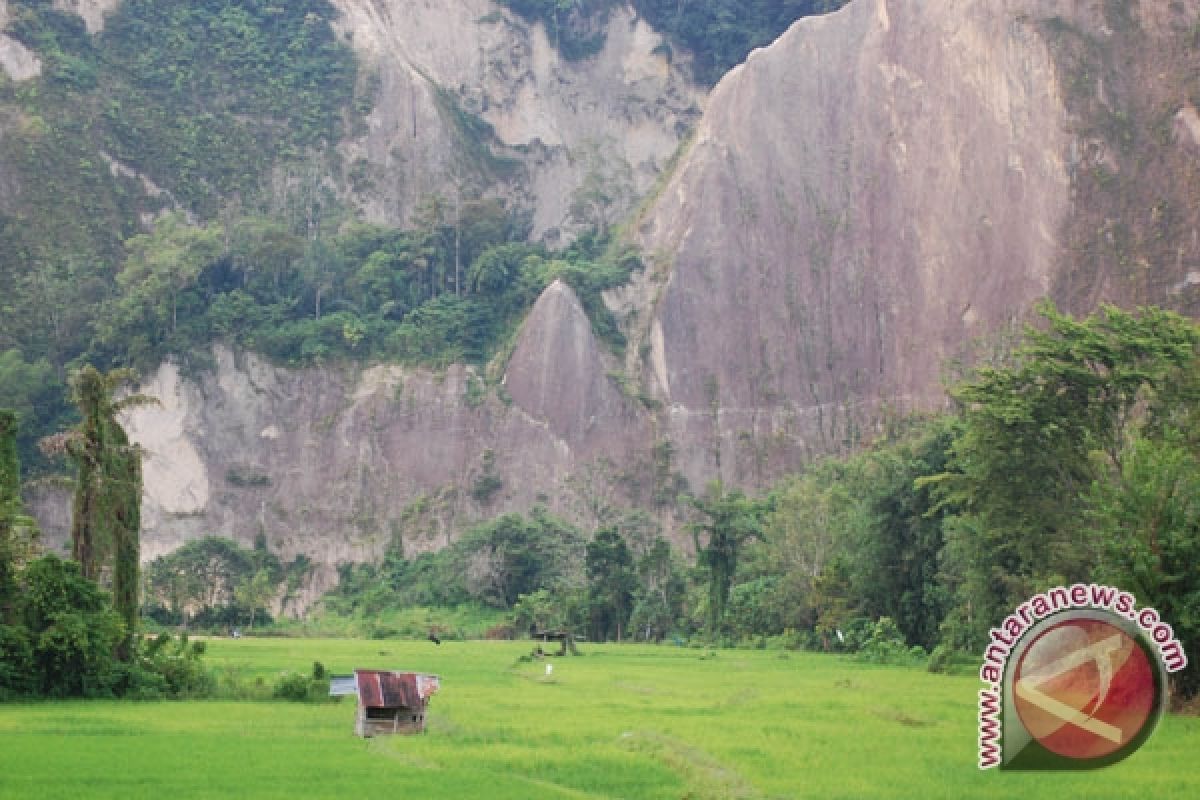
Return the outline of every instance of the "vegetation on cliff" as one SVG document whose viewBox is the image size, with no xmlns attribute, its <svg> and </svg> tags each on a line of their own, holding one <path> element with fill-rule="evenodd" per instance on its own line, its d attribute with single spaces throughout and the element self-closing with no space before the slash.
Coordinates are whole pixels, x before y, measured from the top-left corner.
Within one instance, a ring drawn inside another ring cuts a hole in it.
<svg viewBox="0 0 1200 800">
<path fill-rule="evenodd" d="M 838 10 L 847 0 L 632 0 L 633 8 L 676 46 L 692 55 L 696 80 L 712 85 L 727 71 L 744 60 L 751 50 L 770 44 L 799 18 Z M 605 44 L 603 27 L 612 8 L 620 3 L 616 0 L 499 0 L 525 18 L 541 20 L 545 24 L 553 42 L 567 58 L 583 58 L 596 52 Z"/>
</svg>

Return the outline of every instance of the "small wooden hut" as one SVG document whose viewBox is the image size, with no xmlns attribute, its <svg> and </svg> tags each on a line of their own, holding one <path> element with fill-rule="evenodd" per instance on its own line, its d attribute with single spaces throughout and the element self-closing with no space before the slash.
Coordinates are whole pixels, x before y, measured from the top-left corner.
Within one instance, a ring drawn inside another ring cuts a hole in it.
<svg viewBox="0 0 1200 800">
<path fill-rule="evenodd" d="M 441 686 L 438 676 L 419 673 L 372 670 L 355 670 L 354 675 L 358 704 L 355 731 L 361 737 L 401 733 L 408 734 L 424 732 L 426 710 L 430 697 Z"/>
</svg>

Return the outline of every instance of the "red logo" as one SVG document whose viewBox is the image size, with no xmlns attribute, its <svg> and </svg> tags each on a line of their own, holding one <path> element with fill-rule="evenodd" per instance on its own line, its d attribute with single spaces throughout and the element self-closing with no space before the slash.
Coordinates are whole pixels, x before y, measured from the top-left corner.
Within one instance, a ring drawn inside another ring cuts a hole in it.
<svg viewBox="0 0 1200 800">
<path fill-rule="evenodd" d="M 1154 669 L 1143 647 L 1132 635 L 1102 620 L 1074 618 L 1052 626 L 1038 634 L 1018 661 L 1012 685 L 1016 710 L 1028 734 L 1049 751 L 1070 759 L 1086 760 L 1103 758 L 1126 746 L 1155 721 L 1159 698 Z"/>
</svg>

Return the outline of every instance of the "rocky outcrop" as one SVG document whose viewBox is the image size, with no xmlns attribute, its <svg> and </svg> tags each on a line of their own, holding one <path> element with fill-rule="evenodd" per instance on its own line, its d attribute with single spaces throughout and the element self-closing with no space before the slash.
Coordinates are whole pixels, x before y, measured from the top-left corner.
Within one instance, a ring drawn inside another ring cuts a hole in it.
<svg viewBox="0 0 1200 800">
<path fill-rule="evenodd" d="M 644 438 L 645 417 L 637 414 L 607 372 L 611 369 L 591 332 L 590 323 L 575 295 L 565 283 L 556 280 L 540 297 L 520 335 L 504 381 L 506 389 L 517 406 L 545 422 L 552 433 L 573 449 L 582 448 L 585 453 L 607 451 L 614 455 L 624 452 Z M 615 447 L 614 438 L 628 440 Z"/>
<path fill-rule="evenodd" d="M 10 17 L 7 0 L 0 0 L 0 68 L 11 80 L 19 82 L 31 79 L 39 75 L 41 71 L 41 61 L 36 54 L 12 37 L 3 32 L 9 23 Z"/>
<path fill-rule="evenodd" d="M 53 5 L 55 9 L 63 12 L 76 14 L 82 18 L 88 33 L 94 34 L 103 30 L 107 16 L 119 6 L 121 0 L 54 0 Z"/>
<path fill-rule="evenodd" d="M 581 61 L 565 60 L 553 46 L 543 26 L 529 24 L 490 0 L 469 0 L 432 4 L 415 0 L 335 0 L 342 15 L 337 25 L 379 84 L 366 134 L 344 144 L 342 152 L 364 178 L 353 199 L 379 222 L 404 222 L 417 203 L 432 193 L 472 195 L 481 188 L 507 195 L 533 211 L 534 235 L 554 240 L 574 227 L 569 211 L 573 193 L 591 172 L 601 179 L 617 204 L 608 212 L 614 220 L 656 181 L 664 164 L 699 115 L 703 95 L 662 52 L 663 39 L 626 7 L 616 7 L 609 16 L 603 50 Z"/>
<path fill-rule="evenodd" d="M 589 463 L 622 458 L 645 436 L 643 419 L 607 378 L 606 358 L 574 293 L 563 283 L 554 283 L 534 307 L 502 381 L 508 392 L 486 385 L 476 369 L 455 366 L 442 373 L 391 366 L 289 370 L 273 366 L 254 355 L 217 347 L 212 372 L 185 377 L 175 364 L 165 364 L 140 388 L 159 402 L 131 410 L 123 421 L 131 438 L 145 450 L 142 557 L 152 559 L 194 538 L 218 534 L 251 545 L 259 535 L 286 561 L 302 553 L 323 566 L 377 559 L 397 535 L 410 555 L 444 546 L 472 521 L 541 504 L 578 519 L 587 503 L 586 487 L 571 484 L 571 477 Z M 35 496 L 48 544 L 56 550 L 65 542 L 69 520 L 53 511 L 67 506 L 63 496 Z M 328 568 L 325 583 L 337 578 Z"/>
<path fill-rule="evenodd" d="M 525 321 L 499 384 L 461 365 L 440 373 L 389 366 L 288 370 L 218 348 L 213 372 L 189 377 L 166 364 L 145 389 L 163 402 L 130 417 L 130 432 L 148 450 L 145 555 L 157 555 L 194 536 L 219 533 L 248 543 L 261 533 L 285 559 L 301 553 L 324 565 L 375 558 L 399 534 L 408 553 L 443 546 L 473 520 L 542 503 L 589 525 L 611 504 L 639 504 L 659 512 L 669 529 L 673 493 L 718 478 L 757 487 L 819 455 L 849 449 L 871 437 L 882 416 L 945 404 L 942 373 L 980 347 L 1004 348 L 1006 335 L 1047 294 L 1077 313 L 1103 302 L 1154 302 L 1200 311 L 1200 117 L 1187 90 L 1197 73 L 1190 35 L 1200 17 L 1200 0 L 1166 4 L 1009 0 L 921 3 L 910 0 L 855 0 L 835 14 L 800 21 L 771 47 L 757 51 L 716 86 L 690 148 L 631 228 L 648 268 L 606 298 L 630 339 L 622 365 L 597 342 L 577 298 L 563 282 L 548 287 Z M 455 177 L 439 138 L 453 134 L 454 109 L 475 111 L 520 158 L 543 233 L 558 224 L 581 167 L 570 158 L 593 131 L 604 134 L 645 186 L 692 103 L 676 74 L 654 59 L 654 36 L 624 10 L 612 13 L 607 49 L 588 64 L 565 64 L 554 53 L 543 33 L 478 0 L 432 9 L 408 0 L 340 0 L 344 31 L 378 66 L 382 90 L 367 135 L 345 147 L 379 169 L 410 170 L 365 200 L 380 217 L 401 217 L 436 175 Z M 65 529 L 46 512 L 42 523 L 61 538 Z M 622 107 L 625 90 L 645 93 Z"/>
<path fill-rule="evenodd" d="M 771 472 L 816 453 L 842 449 L 861 441 L 884 410 L 932 409 L 945 401 L 941 372 L 977 344 L 1025 319 L 1037 298 L 1060 294 L 1061 276 L 1072 267 L 1065 234 L 1072 219 L 1097 200 L 1080 194 L 1079 174 L 1089 168 L 1066 91 L 1078 77 L 1065 71 L 1050 33 L 1069 27 L 1102 51 L 1109 31 L 1101 4 L 998 0 L 937 4 L 882 0 L 856 0 L 835 14 L 800 21 L 772 46 L 754 53 L 716 86 L 692 148 L 638 228 L 638 240 L 648 252 L 659 254 L 664 284 L 644 293 L 634 324 L 640 357 L 631 363 L 667 406 L 674 440 L 691 443 L 704 434 L 724 448 L 690 446 L 686 472 L 752 482 L 765 459 Z M 1120 292 L 1110 280 L 1107 294 L 1069 305 L 1082 312 L 1104 299 L 1125 303 L 1142 297 Z M 1186 280 L 1186 270 L 1163 264 L 1165 284 Z M 1177 33 L 1188 16 L 1180 10 L 1166 28 Z M 1150 50 L 1156 34 L 1142 30 Z"/>
</svg>

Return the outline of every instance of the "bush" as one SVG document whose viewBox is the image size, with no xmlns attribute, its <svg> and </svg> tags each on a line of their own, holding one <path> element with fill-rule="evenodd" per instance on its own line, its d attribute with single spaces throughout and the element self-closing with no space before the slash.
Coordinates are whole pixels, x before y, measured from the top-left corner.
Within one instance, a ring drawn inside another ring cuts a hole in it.
<svg viewBox="0 0 1200 800">
<path fill-rule="evenodd" d="M 206 648 L 204 641 L 190 642 L 185 633 L 176 640 L 168 633 L 163 633 L 143 645 L 138 662 L 142 674 L 143 690 L 152 688 L 166 697 L 174 698 L 211 696 L 215 690 L 215 680 L 201 660 Z"/>
<path fill-rule="evenodd" d="M 22 626 L 0 625 L 0 692 L 0 700 L 28 694 L 33 691 L 35 684 L 33 669 L 33 652 L 27 630 Z"/>
<path fill-rule="evenodd" d="M 857 654 L 856 658 L 865 662 L 881 664 L 913 664 L 925 660 L 927 653 L 920 647 L 909 647 L 894 620 L 885 616 L 876 621 L 871 630 L 869 637 Z"/>
<path fill-rule="evenodd" d="M 298 672 L 284 672 L 276 682 L 272 692 L 273 698 L 295 702 L 325 702 L 329 700 L 330 680 L 324 666 L 319 662 L 314 662 L 312 675 L 308 675 Z"/>
</svg>

